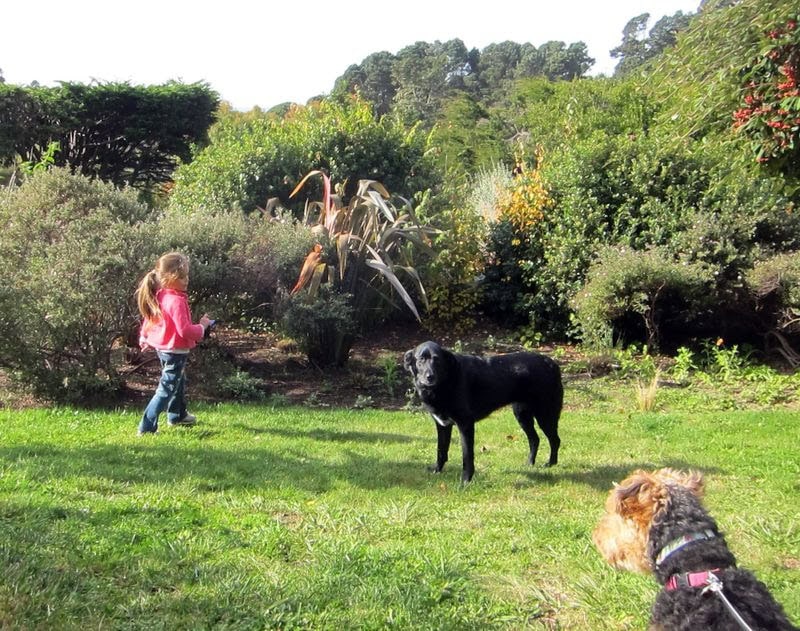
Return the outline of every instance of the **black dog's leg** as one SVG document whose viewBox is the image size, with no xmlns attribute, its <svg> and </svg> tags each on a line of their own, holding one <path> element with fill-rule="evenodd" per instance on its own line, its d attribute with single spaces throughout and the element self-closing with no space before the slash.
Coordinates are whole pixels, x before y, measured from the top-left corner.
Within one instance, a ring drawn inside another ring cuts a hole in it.
<svg viewBox="0 0 800 631">
<path fill-rule="evenodd" d="M 535 429 L 533 411 L 523 404 L 515 403 L 512 407 L 515 416 L 520 426 L 527 437 L 529 445 L 529 456 L 527 462 L 528 465 L 533 465 L 535 462 L 540 442 L 540 439 Z"/>
<path fill-rule="evenodd" d="M 548 464 L 545 466 L 553 466 L 557 464 L 558 460 L 558 453 L 560 446 L 560 438 L 558 434 L 558 414 L 555 418 L 545 417 L 543 419 L 541 415 L 538 419 L 539 425 L 549 441 L 550 449 L 550 456 Z"/>
<path fill-rule="evenodd" d="M 448 459 L 448 454 L 451 441 L 452 431 L 453 426 L 450 424 L 443 426 L 435 421 L 437 432 L 437 460 L 432 472 L 440 473 Z"/>
<path fill-rule="evenodd" d="M 466 484 L 471 481 L 474 474 L 474 423 L 466 423 L 462 425 L 460 423 L 458 426 L 461 438 L 462 454 L 462 483 Z"/>
</svg>

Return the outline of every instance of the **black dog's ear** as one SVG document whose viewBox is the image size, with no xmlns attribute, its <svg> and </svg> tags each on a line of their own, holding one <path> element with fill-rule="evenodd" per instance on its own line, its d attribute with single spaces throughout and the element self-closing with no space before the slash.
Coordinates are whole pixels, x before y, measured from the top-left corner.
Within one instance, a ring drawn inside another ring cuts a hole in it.
<svg viewBox="0 0 800 631">
<path fill-rule="evenodd" d="M 405 352 L 404 357 L 404 366 L 405 370 L 413 374 L 416 374 L 416 363 L 414 357 L 414 348 Z"/>
</svg>

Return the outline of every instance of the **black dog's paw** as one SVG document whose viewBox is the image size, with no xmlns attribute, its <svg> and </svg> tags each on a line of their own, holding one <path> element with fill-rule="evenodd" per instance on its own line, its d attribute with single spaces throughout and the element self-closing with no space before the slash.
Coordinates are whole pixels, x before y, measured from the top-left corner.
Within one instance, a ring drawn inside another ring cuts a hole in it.
<svg viewBox="0 0 800 631">
<path fill-rule="evenodd" d="M 432 465 L 427 468 L 430 473 L 437 474 L 441 473 L 443 469 L 443 467 L 439 465 Z"/>
</svg>

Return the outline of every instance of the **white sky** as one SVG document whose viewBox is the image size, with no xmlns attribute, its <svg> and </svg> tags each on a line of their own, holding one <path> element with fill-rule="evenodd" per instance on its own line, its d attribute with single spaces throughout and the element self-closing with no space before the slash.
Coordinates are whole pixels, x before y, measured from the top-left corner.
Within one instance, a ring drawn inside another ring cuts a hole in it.
<svg viewBox="0 0 800 631">
<path fill-rule="evenodd" d="M 0 70 L 8 83 L 25 85 L 35 80 L 46 86 L 57 82 L 124 81 L 139 85 L 161 84 L 169 80 L 205 81 L 237 110 L 247 110 L 257 105 L 265 109 L 287 101 L 305 103 L 309 98 L 329 92 L 348 66 L 384 49 L 394 54 L 417 41 L 445 41 L 459 37 L 469 49 L 507 40 L 539 46 L 547 41 L 585 42 L 596 63 L 589 74 L 612 73 L 616 61 L 607 52 L 620 43 L 625 24 L 633 17 L 646 12 L 652 17 L 648 29 L 662 16 L 696 11 L 700 0 L 476 0 L 407 0 L 400 2 L 349 0 L 290 2 L 283 0 L 230 0 L 207 2 L 192 0 L 137 0 L 129 3 L 112 0 L 9 0 L 0 7 Z"/>
</svg>

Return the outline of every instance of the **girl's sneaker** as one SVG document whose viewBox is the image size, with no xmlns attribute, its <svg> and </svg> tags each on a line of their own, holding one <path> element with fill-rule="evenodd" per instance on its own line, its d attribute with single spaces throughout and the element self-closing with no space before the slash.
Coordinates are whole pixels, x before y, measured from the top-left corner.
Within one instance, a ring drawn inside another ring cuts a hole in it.
<svg viewBox="0 0 800 631">
<path fill-rule="evenodd" d="M 189 413 L 187 413 L 182 419 L 178 420 L 169 420 L 167 425 L 174 426 L 191 426 L 195 424 L 197 420 L 195 416 Z"/>
</svg>

